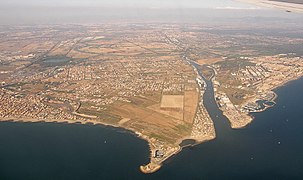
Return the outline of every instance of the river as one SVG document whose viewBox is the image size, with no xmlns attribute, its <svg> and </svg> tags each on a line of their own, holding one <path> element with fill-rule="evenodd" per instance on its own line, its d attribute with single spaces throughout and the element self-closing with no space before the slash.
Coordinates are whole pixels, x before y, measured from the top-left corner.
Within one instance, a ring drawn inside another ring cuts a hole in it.
<svg viewBox="0 0 303 180">
<path fill-rule="evenodd" d="M 101 126 L 70 124 L 40 123 L 26 123 L 4 122 L 0 123 L 0 179 L 91 179 L 205 179 L 209 180 L 216 179 L 303 179 L 303 119 L 302 103 L 303 99 L 303 77 L 275 90 L 278 96 L 275 106 L 261 113 L 252 114 L 256 118 L 247 128 L 236 130 L 231 129 L 228 121 L 217 107 L 214 100 L 211 82 L 207 81 L 207 87 L 204 97 L 204 103 L 214 122 L 217 135 L 216 139 L 196 146 L 183 149 L 180 153 L 166 161 L 161 169 L 157 173 L 146 175 L 139 172 L 139 166 L 148 163 L 149 151 L 147 142 L 140 139 L 130 132 L 115 128 Z"/>
</svg>

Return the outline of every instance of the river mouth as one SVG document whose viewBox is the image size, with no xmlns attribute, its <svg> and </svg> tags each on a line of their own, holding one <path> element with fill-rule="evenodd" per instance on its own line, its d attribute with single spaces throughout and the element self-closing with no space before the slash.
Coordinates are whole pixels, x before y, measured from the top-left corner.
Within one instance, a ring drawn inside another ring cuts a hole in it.
<svg viewBox="0 0 303 180">
<path fill-rule="evenodd" d="M 124 130 L 115 130 L 101 126 L 70 124 L 42 123 L 22 123 L 4 122 L 0 123 L 0 179 L 112 179 L 125 179 L 126 176 L 130 176 L 134 179 L 206 179 L 212 180 L 227 179 L 246 179 L 250 180 L 261 179 L 303 179 L 303 155 L 302 132 L 303 122 L 301 117 L 303 116 L 302 107 L 303 94 L 301 93 L 303 85 L 303 78 L 275 90 L 278 96 L 275 106 L 261 113 L 252 113 L 255 118 L 252 124 L 245 129 L 237 130 L 231 129 L 227 120 L 222 115 L 216 105 L 211 91 L 207 91 L 204 101 L 215 123 L 217 139 L 191 147 L 193 140 L 188 138 L 181 142 L 180 147 L 188 146 L 182 152 L 167 160 L 162 168 L 156 173 L 147 175 L 140 172 L 138 166 L 148 162 L 150 154 L 148 144 L 143 140 L 124 132 Z M 210 82 L 207 87 L 211 87 Z"/>
</svg>

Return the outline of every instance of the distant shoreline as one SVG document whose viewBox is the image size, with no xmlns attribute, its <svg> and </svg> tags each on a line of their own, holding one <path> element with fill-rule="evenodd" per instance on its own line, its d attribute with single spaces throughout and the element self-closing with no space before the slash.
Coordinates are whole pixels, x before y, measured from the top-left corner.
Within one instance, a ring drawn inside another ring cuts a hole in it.
<svg viewBox="0 0 303 180">
<path fill-rule="evenodd" d="M 284 2 L 289 0 L 280 1 L 282 0 L 235 0 L 235 1 L 252 4 L 256 4 L 254 5 L 270 8 L 274 8 L 283 9 L 288 11 L 292 11 L 296 12 L 303 13 L 303 3 L 298 3 Z"/>
<path fill-rule="evenodd" d="M 302 0 L 270 0 L 268 1 L 281 2 L 290 3 L 299 4 L 303 4 Z"/>
</svg>

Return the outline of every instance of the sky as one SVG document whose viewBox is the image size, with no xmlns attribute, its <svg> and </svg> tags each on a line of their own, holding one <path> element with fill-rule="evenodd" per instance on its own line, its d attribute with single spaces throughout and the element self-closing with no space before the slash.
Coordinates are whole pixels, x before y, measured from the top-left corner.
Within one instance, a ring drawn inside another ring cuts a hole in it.
<svg viewBox="0 0 303 180">
<path fill-rule="evenodd" d="M 255 18 L 260 16 L 268 18 L 275 17 L 277 12 L 267 12 L 268 9 L 249 4 L 241 3 L 234 0 L 0 0 L 0 25 L 19 24 L 45 24 L 68 23 L 99 23 L 113 21 L 118 22 L 135 22 L 139 21 L 144 22 L 148 21 L 179 22 L 203 22 L 201 21 L 215 22 L 219 19 L 224 19 L 224 21 L 234 21 L 235 18 Z M 285 12 L 285 11 L 278 11 L 278 16 L 285 17 Z"/>
<path fill-rule="evenodd" d="M 9 6 L 13 7 L 20 6 L 30 6 L 35 7 L 39 6 L 48 7 L 58 7 L 56 6 L 63 7 L 117 7 L 122 8 L 120 7 L 139 8 L 213 8 L 256 8 L 256 6 L 236 2 L 232 0 L 0 0 L 0 6 Z"/>
</svg>

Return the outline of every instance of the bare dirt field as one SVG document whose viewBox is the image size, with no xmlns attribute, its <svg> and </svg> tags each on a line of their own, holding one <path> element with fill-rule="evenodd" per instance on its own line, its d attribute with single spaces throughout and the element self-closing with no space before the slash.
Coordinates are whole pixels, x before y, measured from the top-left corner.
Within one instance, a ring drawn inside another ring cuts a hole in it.
<svg viewBox="0 0 303 180">
<path fill-rule="evenodd" d="M 161 100 L 161 104 L 160 107 L 163 108 L 168 108 L 168 109 L 170 108 L 175 109 L 173 108 L 179 109 L 183 109 L 184 103 L 184 96 L 182 95 L 163 95 Z"/>
<path fill-rule="evenodd" d="M 184 121 L 190 123 L 192 123 L 193 120 L 196 112 L 197 104 L 199 99 L 198 96 L 198 92 L 196 91 L 185 91 L 184 100 Z"/>
</svg>

